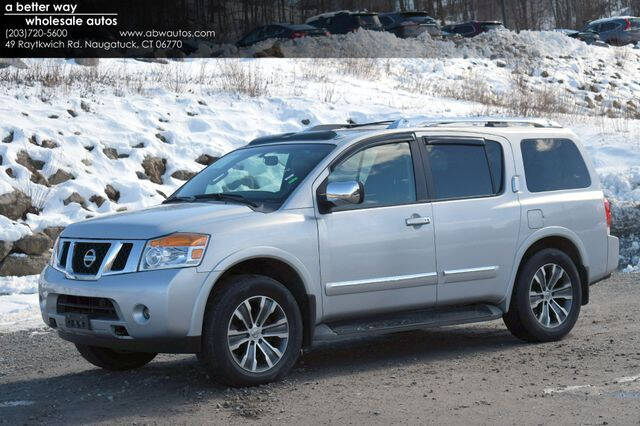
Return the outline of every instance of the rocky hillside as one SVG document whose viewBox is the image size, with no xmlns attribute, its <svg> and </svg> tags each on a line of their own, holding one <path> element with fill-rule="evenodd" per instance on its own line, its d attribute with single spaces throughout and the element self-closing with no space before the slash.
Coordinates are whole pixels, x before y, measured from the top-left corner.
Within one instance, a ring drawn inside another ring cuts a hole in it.
<svg viewBox="0 0 640 426">
<path fill-rule="evenodd" d="M 518 35 L 506 32 L 457 43 L 439 42 L 428 39 L 406 41 L 388 39 L 388 34 L 353 33 L 352 39 L 373 38 L 367 49 L 382 49 L 383 42 L 394 42 L 388 48 L 407 53 L 420 46 L 422 59 L 279 59 L 140 62 L 133 60 L 105 60 L 80 64 L 62 60 L 23 60 L 0 69 L 0 276 L 37 274 L 48 258 L 48 250 L 63 227 L 71 222 L 157 204 L 194 174 L 226 152 L 264 134 L 298 130 L 320 123 L 355 121 L 360 122 L 407 117 L 416 122 L 433 117 L 468 115 L 534 115 L 551 117 L 577 131 L 590 152 L 616 212 L 615 233 L 624 237 L 621 267 L 640 270 L 640 94 L 640 56 L 637 50 L 591 47 L 558 34 L 526 32 Z M 302 47 L 294 43 L 279 46 L 285 52 Z"/>
</svg>

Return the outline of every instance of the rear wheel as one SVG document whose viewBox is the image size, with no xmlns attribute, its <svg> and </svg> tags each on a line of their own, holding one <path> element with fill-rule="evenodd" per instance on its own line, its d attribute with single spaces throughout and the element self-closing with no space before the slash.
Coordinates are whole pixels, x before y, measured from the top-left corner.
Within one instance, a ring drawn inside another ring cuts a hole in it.
<svg viewBox="0 0 640 426">
<path fill-rule="evenodd" d="M 288 289 L 277 281 L 265 276 L 253 275 L 242 275 L 232 277 L 219 284 L 223 287 L 208 303 L 203 330 L 203 341 L 199 359 L 210 372 L 232 386 L 250 386 L 269 382 L 280 379 L 290 371 L 299 356 L 302 340 L 302 321 L 300 311 L 295 299 Z"/>
<path fill-rule="evenodd" d="M 157 353 L 146 353 L 119 351 L 100 347 L 76 344 L 76 348 L 83 358 L 95 366 L 112 371 L 122 371 L 134 369 L 141 367 L 152 361 L 156 357 Z"/>
<path fill-rule="evenodd" d="M 533 342 L 543 342 L 560 340 L 568 334 L 575 324 L 579 315 L 581 304 L 581 282 L 576 266 L 568 255 L 558 249 L 544 249 L 534 255 L 527 261 L 517 277 L 508 313 L 504 315 L 503 319 L 509 330 L 517 337 L 523 340 Z"/>
</svg>

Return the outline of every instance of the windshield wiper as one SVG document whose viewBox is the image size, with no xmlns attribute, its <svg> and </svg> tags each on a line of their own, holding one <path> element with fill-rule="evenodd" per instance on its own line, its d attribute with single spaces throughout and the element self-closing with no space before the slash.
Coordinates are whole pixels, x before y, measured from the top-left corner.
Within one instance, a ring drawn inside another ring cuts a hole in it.
<svg viewBox="0 0 640 426">
<path fill-rule="evenodd" d="M 166 204 L 174 202 L 192 202 L 196 201 L 196 198 L 192 196 L 174 196 L 176 197 L 171 197 L 165 200 L 164 200 L 162 204 Z"/>
<path fill-rule="evenodd" d="M 193 197 L 197 200 L 203 200 L 210 199 L 224 201 L 233 201 L 248 205 L 257 209 L 258 205 L 254 202 L 239 194 L 225 193 L 213 193 L 211 194 L 205 194 L 197 195 Z"/>
</svg>

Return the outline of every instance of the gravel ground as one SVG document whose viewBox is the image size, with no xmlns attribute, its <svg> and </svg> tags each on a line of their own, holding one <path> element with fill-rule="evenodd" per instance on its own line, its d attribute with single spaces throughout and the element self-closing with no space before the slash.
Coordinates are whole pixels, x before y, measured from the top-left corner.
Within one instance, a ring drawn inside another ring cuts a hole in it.
<svg viewBox="0 0 640 426">
<path fill-rule="evenodd" d="M 80 358 L 72 345 L 61 340 L 50 330 L 0 334 L 0 423 L 15 424 L 31 423 L 64 424 L 92 423 L 163 424 L 209 423 L 380 424 L 398 423 L 473 424 L 640 424 L 640 274 L 619 275 L 592 287 L 592 303 L 583 308 L 580 320 L 571 335 L 561 342 L 535 345 L 523 343 L 511 337 L 501 321 L 384 336 L 321 346 L 306 354 L 284 382 L 248 389 L 229 389 L 209 379 L 192 356 L 160 356 L 145 368 L 133 372 L 111 373 L 96 369 Z"/>
</svg>

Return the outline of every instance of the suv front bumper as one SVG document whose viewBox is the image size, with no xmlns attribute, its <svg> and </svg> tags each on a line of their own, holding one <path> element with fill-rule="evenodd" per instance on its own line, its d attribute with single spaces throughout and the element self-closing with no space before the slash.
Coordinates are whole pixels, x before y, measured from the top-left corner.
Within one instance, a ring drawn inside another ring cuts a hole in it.
<svg viewBox="0 0 640 426">
<path fill-rule="evenodd" d="M 39 284 L 40 309 L 45 323 L 55 328 L 63 339 L 76 343 L 117 349 L 146 352 L 190 353 L 199 352 L 200 335 L 189 335 L 196 300 L 208 274 L 197 272 L 195 268 L 170 269 L 105 276 L 95 281 L 70 280 L 61 272 L 47 265 L 40 277 Z M 66 305 L 58 304 L 61 295 L 91 298 L 91 303 L 98 299 L 111 304 L 116 314 L 105 315 L 99 310 L 87 309 L 87 302 L 76 305 L 60 299 Z M 70 314 L 69 310 L 88 319 L 88 329 L 70 328 L 66 323 L 66 316 Z M 141 314 L 143 306 L 148 309 L 148 320 Z"/>
</svg>

